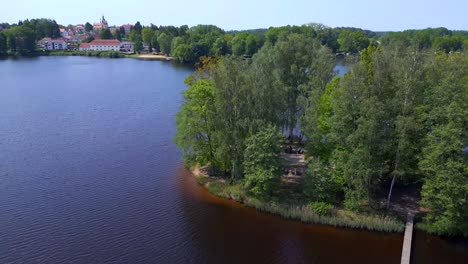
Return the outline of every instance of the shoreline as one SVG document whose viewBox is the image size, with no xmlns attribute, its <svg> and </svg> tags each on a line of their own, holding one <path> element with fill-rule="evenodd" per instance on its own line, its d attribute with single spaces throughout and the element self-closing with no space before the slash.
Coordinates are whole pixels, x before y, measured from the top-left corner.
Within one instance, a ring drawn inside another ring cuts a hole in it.
<svg viewBox="0 0 468 264">
<path fill-rule="evenodd" d="M 79 56 L 90 57 L 119 59 L 122 58 L 130 58 L 144 60 L 170 61 L 174 61 L 174 58 L 169 56 L 164 55 L 146 54 L 127 54 L 114 51 L 53 51 L 51 52 L 36 52 L 32 54 L 26 55 L 20 55 L 16 56 L 14 55 L 10 55 L 0 56 L 1 59 L 20 58 L 26 58 L 48 56 Z"/>
<path fill-rule="evenodd" d="M 132 56 L 134 55 L 129 55 L 128 57 L 140 59 L 145 60 L 160 60 L 171 61 L 175 58 L 168 56 L 163 55 L 145 54 L 139 54 L 134 57 Z"/>
<path fill-rule="evenodd" d="M 250 196 L 242 189 L 240 185 L 232 185 L 227 183 L 223 178 L 209 177 L 206 173 L 206 167 L 195 166 L 189 169 L 191 176 L 195 178 L 196 182 L 210 193 L 218 197 L 233 200 L 247 207 L 251 207 L 261 212 L 267 213 L 279 216 L 287 220 L 291 220 L 309 224 L 319 224 L 342 228 L 359 229 L 378 232 L 399 233 L 403 233 L 405 228 L 405 223 L 395 218 L 387 216 L 372 214 L 357 213 L 348 211 L 341 209 L 337 209 L 335 215 L 320 215 L 311 210 L 307 205 L 289 205 L 273 202 L 275 201 L 262 201 Z"/>
</svg>

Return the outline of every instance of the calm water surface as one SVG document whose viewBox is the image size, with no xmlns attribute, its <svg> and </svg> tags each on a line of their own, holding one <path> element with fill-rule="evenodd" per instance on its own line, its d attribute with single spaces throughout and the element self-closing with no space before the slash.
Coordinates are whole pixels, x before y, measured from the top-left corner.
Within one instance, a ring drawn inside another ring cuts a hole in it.
<svg viewBox="0 0 468 264">
<path fill-rule="evenodd" d="M 0 61 L 0 263 L 399 263 L 402 240 L 402 234 L 385 234 L 300 224 L 257 212 L 230 201 L 215 198 L 197 185 L 184 168 L 178 151 L 172 142 L 175 131 L 174 117 L 181 103 L 181 93 L 185 88 L 182 80 L 192 71 L 163 62 L 140 61 L 133 59 L 103 59 L 80 57 L 40 57 L 42 58 Z M 416 233 L 414 263 L 457 263 L 468 258 L 468 245 L 462 241 L 449 241 Z"/>
</svg>

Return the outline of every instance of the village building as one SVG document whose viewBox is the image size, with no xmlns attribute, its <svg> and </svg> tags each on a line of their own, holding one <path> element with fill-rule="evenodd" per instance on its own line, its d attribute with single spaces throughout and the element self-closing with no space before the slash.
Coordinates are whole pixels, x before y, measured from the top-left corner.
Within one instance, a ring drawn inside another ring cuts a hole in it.
<svg viewBox="0 0 468 264">
<path fill-rule="evenodd" d="M 60 29 L 60 34 L 63 38 L 64 37 L 68 36 L 68 32 L 65 28 L 60 28 L 59 31 Z"/>
<path fill-rule="evenodd" d="M 90 45 L 89 50 L 98 51 L 119 51 L 120 49 L 120 41 L 113 39 L 97 39 L 99 40 L 94 40 L 89 43 Z"/>
<path fill-rule="evenodd" d="M 42 47 L 47 50 L 66 50 L 68 46 L 66 41 L 63 39 L 44 39 L 40 42 L 42 43 Z"/>
<path fill-rule="evenodd" d="M 103 29 L 108 28 L 108 23 L 105 19 L 103 15 L 102 18 L 100 21 L 101 22 L 95 22 L 93 25 L 93 27 L 95 31 L 99 31 Z"/>
<path fill-rule="evenodd" d="M 122 52 L 126 52 L 133 53 L 134 51 L 134 43 L 132 42 L 121 42 L 120 45 L 120 51 Z"/>
<path fill-rule="evenodd" d="M 133 26 L 134 25 L 129 24 L 125 24 L 120 27 L 124 28 L 125 34 L 129 34 L 130 33 Z"/>
<path fill-rule="evenodd" d="M 84 34 L 85 32 L 85 26 L 82 24 L 78 24 L 80 25 L 76 25 L 74 28 L 75 33 L 78 34 Z"/>
<path fill-rule="evenodd" d="M 73 36 L 69 36 L 65 37 L 66 40 L 70 42 L 81 42 L 89 36 L 86 35 L 71 35 Z"/>
<path fill-rule="evenodd" d="M 91 44 L 89 43 L 81 43 L 79 47 L 79 50 L 82 51 L 87 51 L 91 50 L 90 47 L 91 49 Z"/>
</svg>

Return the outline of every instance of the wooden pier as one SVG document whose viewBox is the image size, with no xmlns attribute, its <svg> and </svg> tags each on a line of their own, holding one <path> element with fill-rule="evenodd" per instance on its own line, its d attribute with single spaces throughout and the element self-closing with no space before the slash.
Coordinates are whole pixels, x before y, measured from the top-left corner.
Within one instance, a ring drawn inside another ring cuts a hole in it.
<svg viewBox="0 0 468 264">
<path fill-rule="evenodd" d="M 413 233 L 413 228 L 414 214 L 412 213 L 408 213 L 404 236 L 403 248 L 402 249 L 401 264 L 408 264 L 410 263 L 411 249 Z"/>
</svg>

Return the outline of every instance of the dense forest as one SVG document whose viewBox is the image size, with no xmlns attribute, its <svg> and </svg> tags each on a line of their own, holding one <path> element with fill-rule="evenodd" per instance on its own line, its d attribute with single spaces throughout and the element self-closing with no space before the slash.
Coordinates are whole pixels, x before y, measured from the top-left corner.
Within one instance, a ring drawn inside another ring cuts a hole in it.
<svg viewBox="0 0 468 264">
<path fill-rule="evenodd" d="M 333 41 L 329 42 L 311 26 L 274 28 L 266 30 L 264 43 L 251 58 L 229 55 L 215 59 L 205 59 L 197 72 L 186 80 L 188 88 L 184 94 L 185 101 L 177 117 L 176 143 L 183 151 L 187 165 L 209 165 L 211 176 L 227 178 L 229 184 L 263 201 L 278 201 L 283 171 L 280 155 L 286 142 L 296 140 L 304 145 L 308 163 L 299 192 L 302 202 L 309 203 L 320 213 L 323 208 L 339 207 L 356 213 L 371 208 L 385 212 L 391 208 L 394 189 L 397 185 L 402 189 L 415 184 L 423 187 L 414 194 L 421 197 L 419 204 L 424 210 L 421 228 L 433 233 L 449 235 L 468 235 L 468 176 L 467 172 L 468 84 L 468 55 L 462 51 L 467 39 L 466 35 L 449 33 L 443 29 L 431 29 L 387 34 L 377 41 L 356 35 L 352 31 L 344 30 L 336 40 L 341 49 L 351 42 L 349 51 L 360 51 L 359 61 L 340 79 L 333 71 L 335 63 Z"/>
</svg>

